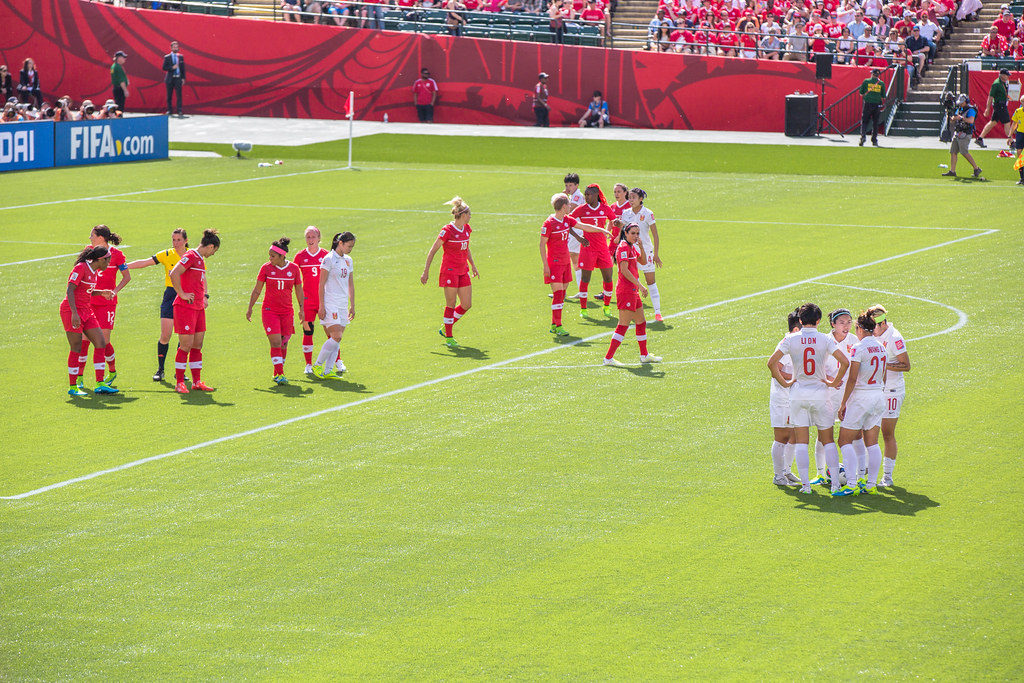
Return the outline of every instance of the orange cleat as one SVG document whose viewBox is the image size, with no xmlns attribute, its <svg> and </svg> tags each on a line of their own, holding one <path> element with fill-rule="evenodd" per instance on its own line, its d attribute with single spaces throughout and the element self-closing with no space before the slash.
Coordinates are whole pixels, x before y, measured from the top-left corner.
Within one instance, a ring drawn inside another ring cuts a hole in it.
<svg viewBox="0 0 1024 683">
<path fill-rule="evenodd" d="M 189 394 L 189 389 L 185 382 L 177 382 L 175 389 L 177 393 L 184 394 Z"/>
<path fill-rule="evenodd" d="M 663 322 L 664 319 L 661 313 L 655 315 L 655 321 L 659 322 Z"/>
<path fill-rule="evenodd" d="M 192 387 L 194 390 L 207 391 L 214 391 L 213 387 L 210 387 L 200 380 L 193 382 Z"/>
</svg>

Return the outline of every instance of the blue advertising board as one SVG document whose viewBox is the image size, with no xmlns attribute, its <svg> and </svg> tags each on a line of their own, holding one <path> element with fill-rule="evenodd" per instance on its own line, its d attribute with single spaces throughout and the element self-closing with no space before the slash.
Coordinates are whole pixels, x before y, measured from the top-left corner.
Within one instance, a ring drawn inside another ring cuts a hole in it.
<svg viewBox="0 0 1024 683">
<path fill-rule="evenodd" d="M 4 171 L 54 167 L 54 146 L 53 123 L 49 121 L 25 122 L 0 125 L 0 172 Z"/>
<path fill-rule="evenodd" d="M 145 116 L 89 121 L 58 122 L 54 124 L 54 165 L 58 166 L 122 162 L 168 158 L 168 120 L 166 116 Z"/>
</svg>

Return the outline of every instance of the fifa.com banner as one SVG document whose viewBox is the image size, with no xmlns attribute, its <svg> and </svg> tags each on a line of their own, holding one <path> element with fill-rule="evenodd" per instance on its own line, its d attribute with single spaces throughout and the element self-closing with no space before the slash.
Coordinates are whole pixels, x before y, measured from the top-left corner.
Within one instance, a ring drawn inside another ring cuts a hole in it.
<svg viewBox="0 0 1024 683">
<path fill-rule="evenodd" d="M 60 166 L 166 159 L 168 155 L 168 120 L 166 116 L 147 116 L 91 121 L 56 122 L 44 121 L 0 125 L 0 171 L 19 170 Z"/>
</svg>

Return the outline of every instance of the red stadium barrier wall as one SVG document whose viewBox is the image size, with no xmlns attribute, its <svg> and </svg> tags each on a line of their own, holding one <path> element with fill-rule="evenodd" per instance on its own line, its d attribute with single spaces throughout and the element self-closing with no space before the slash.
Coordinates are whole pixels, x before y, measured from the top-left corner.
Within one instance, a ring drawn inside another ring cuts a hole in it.
<svg viewBox="0 0 1024 683">
<path fill-rule="evenodd" d="M 978 114 L 975 122 L 976 128 L 979 134 L 984 126 L 990 119 L 983 115 L 990 88 L 993 82 L 999 76 L 998 71 L 970 71 L 968 75 L 968 92 L 972 102 L 978 106 Z M 1003 125 L 996 125 L 986 138 L 1000 138 L 1004 137 Z M 1024 78 L 1024 72 L 1011 72 L 1010 82 L 1014 83 Z M 1008 111 L 1012 115 L 1020 102 L 1009 100 L 1008 105 Z"/>
<path fill-rule="evenodd" d="M 436 116 L 437 122 L 483 124 L 532 124 L 532 93 L 538 71 L 551 73 L 552 125 L 574 125 L 594 89 L 604 91 L 615 124 L 630 127 L 754 131 L 783 131 L 785 94 L 818 90 L 813 65 L 554 45 L 363 30 L 117 8 L 81 0 L 0 0 L 0 57 L 16 76 L 25 57 L 34 57 L 39 69 L 42 89 L 49 102 L 62 94 L 102 101 L 110 96 L 109 67 L 112 53 L 121 48 L 130 54 L 126 67 L 130 81 L 129 111 L 164 112 L 166 96 L 161 65 L 171 39 L 180 41 L 187 65 L 185 104 L 188 113 L 313 118 L 343 118 L 346 92 L 356 91 L 356 118 L 371 120 L 415 121 L 411 87 L 421 65 L 429 66 L 441 89 Z M 826 105 L 859 85 L 868 75 L 868 68 L 836 66 L 826 91 Z"/>
</svg>

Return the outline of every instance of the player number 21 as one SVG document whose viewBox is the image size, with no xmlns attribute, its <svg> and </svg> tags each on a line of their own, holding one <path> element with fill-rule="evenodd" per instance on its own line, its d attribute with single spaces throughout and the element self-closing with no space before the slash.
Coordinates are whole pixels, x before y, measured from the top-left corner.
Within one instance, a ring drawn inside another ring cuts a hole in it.
<svg viewBox="0 0 1024 683">
<path fill-rule="evenodd" d="M 810 347 L 804 349 L 803 369 L 805 375 L 810 376 L 814 375 L 816 367 L 814 357 L 814 349 Z"/>
</svg>

